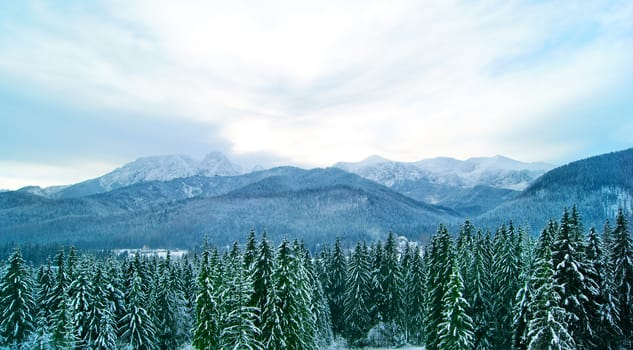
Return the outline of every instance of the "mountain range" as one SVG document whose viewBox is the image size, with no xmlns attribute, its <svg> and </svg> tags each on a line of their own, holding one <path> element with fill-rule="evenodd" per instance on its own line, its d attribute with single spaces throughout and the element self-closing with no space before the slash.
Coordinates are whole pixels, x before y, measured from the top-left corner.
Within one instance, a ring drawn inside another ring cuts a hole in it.
<svg viewBox="0 0 633 350">
<path fill-rule="evenodd" d="M 455 228 L 468 217 L 480 227 L 493 229 L 500 223 L 512 220 L 536 231 L 543 227 L 549 217 L 557 219 L 565 206 L 578 205 L 587 225 L 600 225 L 620 207 L 631 213 L 633 193 L 633 149 L 581 160 L 558 168 L 542 163 L 524 163 L 500 156 L 459 160 L 448 158 L 435 158 L 412 163 L 397 162 L 374 156 L 357 163 L 338 163 L 329 168 L 308 170 L 291 167 L 282 167 L 245 173 L 220 153 L 212 153 L 199 162 L 185 156 L 162 156 L 141 158 L 100 177 L 71 185 L 48 188 L 31 187 L 0 193 L 0 242 L 23 241 L 68 243 L 88 247 L 189 247 L 199 244 L 204 234 L 217 244 L 227 244 L 242 237 L 249 229 L 264 230 L 276 241 L 285 235 L 301 238 L 312 247 L 337 235 L 348 241 L 381 239 L 390 230 L 411 238 L 425 240 L 441 222 Z"/>
</svg>

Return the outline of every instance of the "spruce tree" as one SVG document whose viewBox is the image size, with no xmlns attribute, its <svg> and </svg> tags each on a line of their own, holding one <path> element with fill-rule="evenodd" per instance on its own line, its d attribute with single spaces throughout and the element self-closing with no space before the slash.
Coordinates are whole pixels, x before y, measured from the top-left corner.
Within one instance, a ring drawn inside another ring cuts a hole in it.
<svg viewBox="0 0 633 350">
<path fill-rule="evenodd" d="M 425 306 L 424 296 L 426 292 L 425 279 L 425 269 L 419 246 L 417 244 L 411 251 L 411 264 L 405 285 L 409 287 L 406 290 L 407 294 L 406 303 L 404 306 L 404 313 L 406 316 L 408 335 L 408 342 L 417 345 L 423 344 L 423 340 L 424 304 Z"/>
<path fill-rule="evenodd" d="M 274 294 L 274 287 L 273 274 L 275 269 L 274 260 L 274 253 L 267 238 L 265 231 L 256 252 L 256 256 L 250 273 L 253 283 L 253 292 L 250 298 L 249 305 L 254 308 L 257 316 L 255 320 L 255 326 L 261 331 L 257 336 L 257 340 L 263 344 L 268 344 L 274 330 L 270 328 L 275 325 L 274 321 L 268 319 L 270 309 L 265 308 L 267 305 L 271 307 L 277 305 L 271 301 Z"/>
<path fill-rule="evenodd" d="M 151 318 L 146 308 L 148 304 L 147 295 L 143 288 L 141 274 L 134 268 L 126 294 L 127 309 L 127 313 L 123 319 L 122 337 L 124 342 L 134 349 L 147 350 L 156 348 L 156 330 Z"/>
<path fill-rule="evenodd" d="M 346 325 L 345 334 L 346 338 L 353 344 L 362 345 L 362 341 L 366 338 L 367 331 L 371 328 L 371 319 L 368 306 L 369 302 L 369 294 L 371 290 L 371 274 L 369 257 L 359 242 L 358 242 L 351 256 L 348 267 L 344 304 L 345 324 Z"/>
<path fill-rule="evenodd" d="M 255 326 L 256 312 L 256 308 L 248 305 L 253 292 L 252 281 L 249 274 L 244 272 L 244 266 L 251 266 L 243 262 L 239 247 L 236 242 L 233 247 L 227 261 L 223 264 L 224 268 L 222 272 L 225 283 L 222 283 L 219 296 L 220 302 L 224 310 L 221 318 L 220 349 L 245 349 L 249 350 L 258 349 L 262 349 L 262 345 L 257 339 L 260 333 L 260 329 Z"/>
<path fill-rule="evenodd" d="M 614 267 L 614 292 L 617 302 L 619 310 L 619 319 L 618 326 L 621 332 L 621 345 L 626 349 L 633 349 L 633 243 L 622 208 L 620 209 L 616 219 L 616 227 L 613 234 L 612 250 Z"/>
<path fill-rule="evenodd" d="M 218 292 L 214 274 L 215 266 L 211 268 L 210 250 L 205 242 L 205 248 L 203 252 L 199 276 L 198 278 L 199 290 L 196 300 L 196 325 L 194 329 L 193 341 L 193 345 L 196 349 L 203 350 L 209 350 L 218 349 L 220 340 L 219 337 L 220 330 L 219 317 Z"/>
<path fill-rule="evenodd" d="M 471 300 L 468 300 L 470 305 L 470 312 L 473 322 L 473 331 L 474 335 L 473 342 L 473 349 L 490 349 L 491 323 L 490 317 L 491 303 L 491 293 L 490 286 L 492 273 L 491 270 L 491 240 L 488 232 L 484 237 L 481 231 L 478 231 L 474 240 L 473 264 L 471 274 L 472 281 L 470 281 L 472 290 L 471 295 Z"/>
<path fill-rule="evenodd" d="M 453 269 L 454 259 L 453 242 L 445 226 L 440 225 L 437 232 L 432 238 L 431 245 L 429 251 L 428 265 L 426 303 L 425 307 L 426 321 L 425 331 L 426 339 L 425 346 L 430 350 L 439 350 L 440 339 L 438 333 L 439 326 L 444 320 L 442 313 L 444 296 L 447 294 L 449 278 Z"/>
<path fill-rule="evenodd" d="M 309 283 L 312 287 L 312 300 L 311 311 L 315 319 L 315 337 L 318 349 L 329 347 L 333 339 L 333 334 L 332 329 L 331 318 L 328 301 L 318 277 L 317 265 L 311 256 L 309 251 L 302 245 L 300 251 L 303 256 L 303 262 L 307 275 Z M 367 255 L 366 246 L 365 248 L 365 255 Z"/>
<path fill-rule="evenodd" d="M 385 245 L 383 263 L 381 270 L 381 281 L 382 299 L 378 305 L 384 318 L 383 321 L 389 332 L 390 339 L 387 341 L 394 345 L 399 345 L 404 341 L 403 337 L 401 320 L 403 311 L 402 306 L 402 284 L 403 284 L 398 255 L 398 245 L 395 235 L 390 231 Z"/>
<path fill-rule="evenodd" d="M 65 254 L 62 248 L 55 257 L 54 262 L 56 268 L 55 283 L 55 287 L 51 295 L 48 303 L 53 314 L 51 318 L 52 330 L 52 341 L 55 346 L 59 348 L 64 348 L 73 346 L 74 342 L 74 334 L 69 306 L 68 289 L 71 281 L 67 273 Z"/>
<path fill-rule="evenodd" d="M 445 294 L 442 301 L 442 319 L 438 326 L 438 337 L 439 339 L 438 348 L 444 350 L 466 350 L 473 349 L 473 326 L 471 317 L 465 312 L 469 307 L 468 303 L 463 297 L 463 293 L 464 285 L 458 267 L 454 263 Z"/>
<path fill-rule="evenodd" d="M 498 349 L 508 349 L 512 347 L 514 314 L 513 314 L 516 295 L 523 284 L 521 271 L 523 271 L 523 254 L 522 249 L 524 244 L 522 240 L 521 229 L 516 229 L 511 221 L 508 225 L 503 224 L 497 231 L 493 244 L 493 267 L 494 274 L 492 280 L 493 285 L 491 289 L 496 292 L 492 295 L 492 332 L 491 337 L 493 348 Z"/>
<path fill-rule="evenodd" d="M 337 237 L 329 264 L 329 284 L 326 289 L 330 308 L 333 331 L 335 335 L 341 335 L 345 327 L 344 302 L 345 285 L 347 277 L 346 275 L 347 269 L 347 262 L 341 243 L 340 238 Z"/>
<path fill-rule="evenodd" d="M 370 250 L 371 264 L 371 289 L 368 307 L 370 311 L 371 319 L 371 324 L 375 325 L 383 321 L 384 317 L 381 313 L 380 304 L 383 299 L 382 280 L 382 271 L 384 250 L 381 241 L 373 243 Z"/>
<path fill-rule="evenodd" d="M 566 320 L 567 316 L 565 310 L 559 306 L 560 298 L 554 285 L 553 268 L 552 260 L 550 250 L 546 242 L 541 248 L 542 254 L 537 258 L 534 275 L 530 284 L 534 290 L 534 296 L 530 320 L 528 324 L 528 350 L 574 350 L 576 349 L 574 340 L 568 332 Z"/>
<path fill-rule="evenodd" d="M 598 293 L 598 286 L 595 280 L 596 272 L 591 269 L 591 265 L 586 261 L 584 251 L 583 238 L 579 216 L 574 207 L 571 217 L 566 209 L 561 220 L 558 234 L 553 244 L 552 257 L 554 268 L 554 279 L 559 289 L 558 293 L 561 298 L 560 306 L 564 308 L 568 315 L 569 332 L 574 339 L 578 348 L 583 349 L 592 348 L 593 331 L 590 327 L 590 317 L 595 316 L 599 307 L 597 303 Z"/>
<path fill-rule="evenodd" d="M 290 247 L 290 243 L 284 238 L 277 251 L 277 268 L 274 274 L 276 297 L 279 304 L 276 309 L 277 315 L 271 315 L 271 319 L 278 319 L 280 332 L 278 339 L 274 339 L 271 344 L 268 344 L 269 348 L 281 348 L 293 350 L 309 349 L 316 349 L 315 328 L 315 319 L 311 312 L 311 289 L 307 282 L 307 277 L 301 260 L 297 256 L 295 250 Z"/>
<path fill-rule="evenodd" d="M 22 344 L 34 329 L 35 301 L 33 293 L 33 285 L 28 267 L 23 259 L 19 248 L 17 247 L 9 259 L 9 265 L 1 281 L 0 288 L 0 335 L 4 345 L 15 346 L 22 348 Z"/>
<path fill-rule="evenodd" d="M 155 320 L 157 341 L 158 348 L 167 350 L 177 348 L 182 340 L 182 333 L 180 329 L 180 319 L 184 314 L 185 301 L 180 289 L 174 280 L 175 276 L 172 265 L 170 253 L 167 252 L 166 258 L 160 262 L 158 272 L 158 278 L 155 298 L 156 310 Z"/>
<path fill-rule="evenodd" d="M 619 332 L 617 324 L 618 312 L 616 302 L 613 296 L 613 290 L 612 286 L 613 276 L 610 265 L 607 261 L 609 258 L 603 241 L 592 226 L 587 237 L 586 250 L 586 256 L 588 263 L 592 264 L 592 268 L 596 273 L 595 280 L 599 287 L 599 293 L 597 301 L 599 308 L 596 314 L 591 316 L 590 321 L 591 326 L 594 331 L 593 343 L 600 349 L 614 349 L 615 341 Z"/>
<path fill-rule="evenodd" d="M 104 275 L 102 266 L 97 266 L 92 280 L 93 290 L 93 296 L 89 314 L 87 348 L 98 350 L 115 349 L 117 344 L 117 320 L 115 315 L 116 307 L 114 303 L 109 301 L 109 291 L 108 287 L 110 283 Z"/>
<path fill-rule="evenodd" d="M 88 269 L 88 263 L 85 259 L 81 264 L 81 268 L 77 268 L 75 275 L 77 277 L 70 283 L 68 292 L 70 312 L 72 316 L 71 320 L 73 327 L 76 346 L 81 346 L 86 347 L 90 340 L 89 325 L 91 308 L 94 303 L 94 290 L 91 279 L 90 272 Z"/>
</svg>

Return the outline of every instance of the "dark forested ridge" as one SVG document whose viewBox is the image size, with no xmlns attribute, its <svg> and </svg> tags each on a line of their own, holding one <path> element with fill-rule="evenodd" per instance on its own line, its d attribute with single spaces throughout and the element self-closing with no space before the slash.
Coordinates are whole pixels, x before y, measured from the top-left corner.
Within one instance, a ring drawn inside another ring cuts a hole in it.
<svg viewBox="0 0 633 350">
<path fill-rule="evenodd" d="M 79 198 L 50 199 L 20 191 L 0 193 L 0 242 L 56 242 L 94 248 L 140 247 L 144 245 L 166 247 L 194 247 L 205 234 L 216 244 L 230 244 L 237 235 L 254 227 L 274 232 L 276 242 L 285 234 L 291 234 L 302 239 L 310 246 L 340 234 L 347 240 L 365 239 L 373 240 L 383 236 L 385 231 L 391 229 L 418 237 L 425 232 L 432 232 L 437 223 L 456 220 L 459 214 L 449 209 L 420 202 L 405 196 L 376 183 L 335 168 L 306 170 L 289 167 L 283 167 L 239 176 L 181 178 L 165 182 L 143 182 L 108 192 Z"/>
<path fill-rule="evenodd" d="M 282 167 L 235 176 L 195 176 L 162 181 L 139 182 L 102 193 L 83 196 L 71 186 L 54 193 L 30 188 L 0 193 L 0 244 L 14 242 L 55 243 L 95 249 L 152 247 L 189 248 L 196 246 L 205 234 L 218 245 L 230 244 L 238 236 L 252 228 L 268 231 L 276 243 L 286 234 L 301 239 L 311 248 L 338 235 L 347 246 L 358 240 L 374 241 L 385 238 L 385 232 L 391 230 L 410 239 L 428 240 L 440 222 L 453 231 L 467 218 L 477 222 L 480 227 L 493 230 L 501 223 L 510 219 L 535 236 L 549 220 L 558 216 L 561 208 L 575 206 L 583 213 L 585 224 L 600 226 L 605 217 L 614 220 L 619 207 L 628 215 L 633 212 L 633 148 L 624 151 L 606 154 L 574 162 L 547 172 L 522 192 L 483 185 L 456 188 L 423 180 L 399 182 L 389 187 L 336 168 L 306 170 L 290 167 Z M 447 207 L 432 205 L 413 198 L 422 198 L 444 203 Z M 516 180 L 525 180 L 519 173 Z"/>
<path fill-rule="evenodd" d="M 633 211 L 633 148 L 625 150 L 601 155 L 573 162 L 563 166 L 553 169 L 534 181 L 529 187 L 514 198 L 479 216 L 477 220 L 480 224 L 493 226 L 509 218 L 524 225 L 529 225 L 532 229 L 534 234 L 538 233 L 538 228 L 546 224 L 549 219 L 555 218 L 562 207 L 570 207 L 574 204 L 583 214 L 586 224 L 600 226 L 605 217 L 614 220 L 620 208 L 629 216 Z"/>
<path fill-rule="evenodd" d="M 0 272 L 0 341 L 3 346 L 26 349 L 176 349 L 191 343 L 197 349 L 326 349 L 333 341 L 353 347 L 376 346 L 424 345 L 428 349 L 519 349 L 633 349 L 633 243 L 626 216 L 620 210 L 615 221 L 598 228 L 586 227 L 576 207 L 564 211 L 559 221 L 550 221 L 535 239 L 509 221 L 491 234 L 465 221 L 453 235 L 442 225 L 426 246 L 403 240 L 390 233 L 386 241 L 367 244 L 361 241 L 346 248 L 339 239 L 312 255 L 301 242 L 284 239 L 274 247 L 264 233 L 258 240 L 253 231 L 245 244 L 220 250 L 205 243 L 200 253 L 176 259 L 137 254 L 124 257 L 84 254 L 73 249 L 60 251 L 44 265 L 29 265 L 18 247 L 3 264 Z"/>
</svg>

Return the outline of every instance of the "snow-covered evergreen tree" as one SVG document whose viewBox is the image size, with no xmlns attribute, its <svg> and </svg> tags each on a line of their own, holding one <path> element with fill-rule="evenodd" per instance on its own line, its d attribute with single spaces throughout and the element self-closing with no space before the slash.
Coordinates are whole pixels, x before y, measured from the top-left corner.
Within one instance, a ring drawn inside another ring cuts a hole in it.
<svg viewBox="0 0 633 350">
<path fill-rule="evenodd" d="M 589 319 L 597 314 L 599 306 L 597 302 L 598 296 L 598 286 L 595 280 L 596 272 L 592 270 L 591 266 L 585 259 L 582 228 L 578 214 L 574 207 L 571 216 L 566 209 L 561 220 L 558 234 L 552 246 L 552 257 L 554 269 L 554 278 L 561 300 L 559 305 L 566 310 L 568 317 L 568 325 L 570 334 L 574 339 L 578 348 L 583 349 L 592 348 L 593 331 L 590 326 Z"/>
<path fill-rule="evenodd" d="M 424 296 L 426 292 L 425 279 L 425 269 L 421 255 L 420 247 L 417 245 L 410 250 L 411 262 L 405 283 L 406 291 L 406 302 L 404 303 L 403 312 L 405 319 L 408 336 L 408 342 L 412 344 L 419 345 L 423 343 L 423 334 L 424 311 Z"/>
<path fill-rule="evenodd" d="M 604 349 L 613 349 L 613 345 L 617 343 L 614 340 L 619 332 L 617 326 L 617 318 L 618 312 L 615 300 L 613 297 L 613 289 L 611 285 L 612 280 L 612 273 L 609 269 L 610 264 L 607 263 L 607 256 L 604 243 L 593 226 L 588 233 L 586 244 L 586 259 L 596 273 L 595 280 L 599 287 L 599 293 L 597 301 L 599 308 L 596 314 L 591 316 L 589 320 L 594 333 L 593 342 L 597 348 Z"/>
<path fill-rule="evenodd" d="M 490 289 L 491 278 L 492 274 L 491 269 L 491 240 L 489 234 L 483 235 L 481 231 L 478 231 L 474 239 L 473 263 L 471 273 L 471 281 L 469 281 L 472 289 L 471 294 L 471 300 L 468 300 L 470 305 L 470 312 L 473 322 L 473 331 L 474 335 L 473 342 L 473 349 L 482 350 L 486 350 L 491 348 L 490 335 L 491 337 L 491 325 L 490 313 L 492 300 L 490 299 L 492 293 Z"/>
<path fill-rule="evenodd" d="M 273 274 L 275 269 L 274 252 L 268 240 L 265 231 L 256 252 L 256 257 L 251 267 L 250 276 L 252 280 L 253 290 L 249 303 L 249 306 L 253 307 L 256 313 L 255 325 L 260 332 L 257 336 L 257 340 L 262 344 L 267 345 L 276 330 L 276 324 L 274 320 L 269 320 L 270 308 L 276 308 L 277 302 L 272 301 L 274 294 L 274 287 Z"/>
<path fill-rule="evenodd" d="M 328 266 L 329 272 L 329 284 L 326 288 L 326 293 L 328 297 L 330 309 L 333 330 L 335 335 L 341 335 L 345 327 L 344 302 L 344 298 L 347 268 L 347 261 L 341 243 L 340 238 L 337 238 L 334 247 Z"/>
<path fill-rule="evenodd" d="M 315 328 L 315 320 L 311 310 L 312 296 L 311 291 L 301 259 L 297 257 L 296 251 L 290 247 L 289 242 L 284 238 L 277 251 L 277 259 L 276 270 L 273 276 L 275 283 L 276 299 L 279 304 L 276 309 L 277 315 L 270 315 L 271 320 L 278 320 L 281 333 L 277 334 L 278 338 L 273 340 L 268 344 L 269 348 L 280 348 L 296 350 L 303 349 L 316 349 Z"/>
<path fill-rule="evenodd" d="M 34 290 L 30 272 L 22 256 L 19 248 L 17 247 L 9 259 L 9 265 L 0 283 L 0 338 L 4 345 L 15 346 L 22 349 L 22 343 L 27 339 L 34 328 L 35 324 L 35 299 L 33 294 Z"/>
<path fill-rule="evenodd" d="M 350 258 L 348 265 L 347 277 L 344 304 L 345 323 L 346 327 L 344 335 L 353 344 L 362 344 L 362 340 L 366 338 L 367 332 L 371 327 L 371 320 L 369 306 L 369 294 L 371 291 L 371 274 L 369 257 L 366 250 L 363 249 L 360 242 L 358 242 Z"/>
<path fill-rule="evenodd" d="M 107 288 L 109 283 L 105 278 L 103 271 L 104 266 L 96 263 L 94 267 L 95 271 L 92 277 L 93 295 L 91 299 L 90 310 L 88 314 L 88 322 L 87 335 L 85 339 L 86 348 L 98 350 L 115 349 L 117 344 L 117 320 L 115 316 L 115 306 L 108 298 L 109 292 Z"/>
<path fill-rule="evenodd" d="M 613 283 L 615 298 L 617 301 L 619 312 L 619 319 L 618 326 L 621 333 L 621 344 L 624 349 L 633 349 L 633 243 L 622 208 L 620 209 L 616 219 L 616 226 L 613 235 L 612 249 L 614 269 L 614 279 Z"/>
<path fill-rule="evenodd" d="M 454 264 L 452 270 L 444 297 L 442 301 L 442 319 L 438 326 L 438 349 L 447 350 L 468 350 L 473 349 L 473 324 L 470 316 L 465 312 L 469 307 L 468 302 L 463 297 L 463 282 L 458 267 Z"/>
<path fill-rule="evenodd" d="M 311 256 L 309 251 L 302 245 L 301 246 L 300 252 L 303 256 L 303 264 L 305 268 L 310 286 L 312 286 L 312 300 L 311 311 L 315 319 L 315 337 L 318 349 L 326 348 L 332 343 L 333 337 L 331 318 L 328 301 L 318 277 L 317 265 Z"/>
<path fill-rule="evenodd" d="M 541 242 L 541 253 L 536 262 L 535 271 L 530 284 L 534 290 L 534 296 L 530 320 L 528 324 L 528 350 L 572 350 L 576 349 L 574 340 L 568 332 L 566 323 L 567 315 L 564 309 L 559 306 L 560 298 L 554 285 L 553 268 L 550 249 L 547 242 Z"/>
<path fill-rule="evenodd" d="M 68 289 L 71 281 L 67 274 L 66 261 L 64 252 L 62 248 L 55 257 L 54 262 L 56 270 L 55 281 L 55 286 L 48 303 L 52 313 L 51 321 L 52 333 L 52 341 L 55 347 L 62 348 L 67 348 L 74 345 L 74 334 L 70 310 L 69 306 Z"/>
<path fill-rule="evenodd" d="M 87 347 L 90 342 L 90 322 L 92 307 L 94 303 L 94 288 L 92 284 L 89 267 L 89 263 L 85 258 L 77 269 L 75 274 L 76 278 L 70 283 L 68 291 L 70 312 L 72 316 L 71 321 L 73 327 L 76 346 Z"/>
<path fill-rule="evenodd" d="M 125 294 L 127 307 L 127 313 L 122 320 L 122 337 L 125 344 L 131 349 L 147 350 L 152 349 L 156 349 L 156 330 L 151 318 L 146 308 L 148 304 L 147 295 L 143 288 L 141 275 L 136 267 L 133 271 L 128 288 Z"/>
<path fill-rule="evenodd" d="M 442 313 L 444 309 L 443 304 L 444 297 L 447 293 L 449 278 L 453 270 L 454 259 L 453 242 L 445 226 L 440 225 L 437 232 L 432 238 L 428 256 L 427 290 L 425 310 L 426 317 L 425 330 L 426 339 L 425 344 L 428 350 L 439 350 L 440 339 L 438 332 L 440 325 L 444 319 Z"/>
<path fill-rule="evenodd" d="M 219 322 L 218 288 L 214 274 L 217 273 L 217 251 L 212 256 L 208 245 L 205 243 L 198 280 L 199 288 L 199 292 L 196 301 L 196 325 L 194 329 L 193 341 L 193 345 L 196 349 L 203 350 L 210 350 L 219 348 L 220 341 L 219 336 L 221 330 Z"/>
<path fill-rule="evenodd" d="M 494 349 L 504 350 L 512 348 L 513 330 L 513 323 L 514 317 L 513 313 L 515 298 L 519 290 L 523 284 L 521 280 L 521 272 L 523 268 L 522 250 L 523 244 L 511 221 L 507 226 L 504 223 L 498 230 L 493 242 L 493 268 L 494 274 L 492 280 L 493 285 L 491 289 L 494 293 L 491 298 L 493 300 L 492 307 L 492 344 Z"/>
<path fill-rule="evenodd" d="M 156 293 L 156 313 L 155 318 L 157 342 L 160 349 L 173 349 L 178 347 L 184 339 L 184 332 L 181 323 L 185 315 L 185 300 L 177 281 L 175 281 L 176 277 L 171 261 L 171 257 L 169 252 L 167 252 L 166 258 L 159 263 Z"/>
<path fill-rule="evenodd" d="M 244 272 L 244 266 L 251 266 L 243 263 L 239 247 L 235 242 L 227 261 L 223 264 L 224 270 L 222 271 L 224 283 L 221 285 L 219 297 L 223 311 L 221 317 L 220 349 L 245 349 L 249 350 L 258 349 L 262 349 L 262 345 L 257 338 L 260 333 L 260 329 L 256 327 L 255 322 L 257 308 L 249 305 L 253 290 L 252 281 L 249 274 Z"/>
<path fill-rule="evenodd" d="M 403 306 L 402 301 L 403 286 L 402 273 L 399 262 L 398 244 L 394 233 L 390 231 L 384 247 L 384 251 L 380 273 L 381 297 L 378 301 L 377 305 L 379 313 L 382 317 L 382 322 L 385 330 L 384 335 L 386 343 L 390 345 L 398 345 L 404 343 L 404 335 L 402 321 Z"/>
</svg>

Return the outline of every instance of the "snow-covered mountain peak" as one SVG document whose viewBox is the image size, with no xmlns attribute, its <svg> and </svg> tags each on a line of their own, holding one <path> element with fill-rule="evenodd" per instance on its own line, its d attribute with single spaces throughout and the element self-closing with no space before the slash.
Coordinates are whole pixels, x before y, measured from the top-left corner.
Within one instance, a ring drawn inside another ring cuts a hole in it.
<svg viewBox="0 0 633 350">
<path fill-rule="evenodd" d="M 493 157 L 482 157 L 470 158 L 464 161 L 448 157 L 441 157 L 426 159 L 414 162 L 394 162 L 375 156 L 370 157 L 360 162 L 354 163 L 337 163 L 335 166 L 388 186 L 409 181 L 425 180 L 429 183 L 461 187 L 471 187 L 482 185 L 506 189 L 521 190 L 528 186 L 534 179 L 554 167 L 544 163 L 525 163 L 503 156 L 498 155 Z"/>
<path fill-rule="evenodd" d="M 198 165 L 194 160 L 187 156 L 183 155 L 167 155 L 163 156 L 152 156 L 139 158 L 99 178 L 99 183 L 104 189 L 108 190 L 136 183 L 147 181 L 165 181 L 181 177 L 188 177 L 197 174 L 198 170 Z"/>
<path fill-rule="evenodd" d="M 218 152 L 213 152 L 206 155 L 203 159 L 198 165 L 199 171 L 199 175 L 210 176 L 232 176 L 237 175 L 242 173 L 241 168 L 237 165 L 230 162 L 222 153 Z"/>
<path fill-rule="evenodd" d="M 208 176 L 231 176 L 241 174 L 240 167 L 232 163 L 221 153 L 217 152 L 213 152 L 208 154 L 199 162 L 186 155 L 168 155 L 141 157 L 132 162 L 126 164 L 101 177 L 96 179 L 101 187 L 106 191 L 133 184 L 148 181 L 166 181 L 178 178 L 188 177 L 197 175 Z"/>
</svg>

